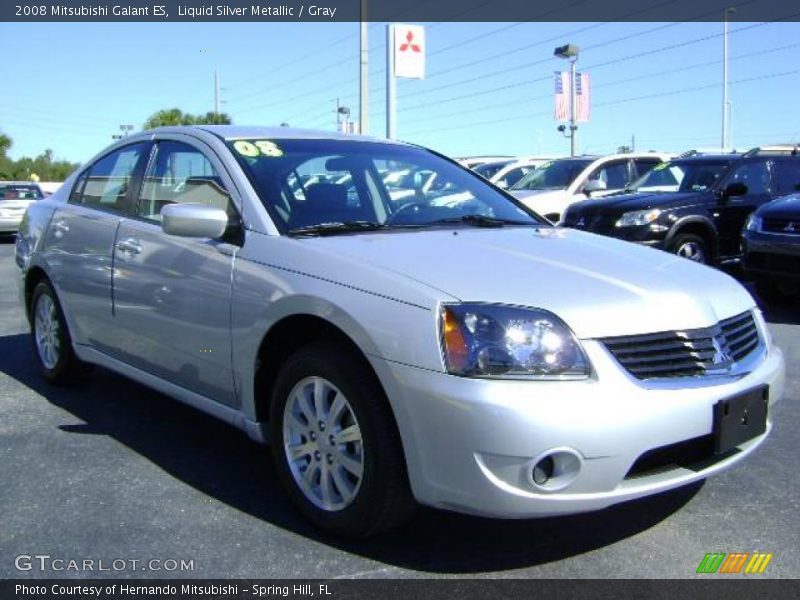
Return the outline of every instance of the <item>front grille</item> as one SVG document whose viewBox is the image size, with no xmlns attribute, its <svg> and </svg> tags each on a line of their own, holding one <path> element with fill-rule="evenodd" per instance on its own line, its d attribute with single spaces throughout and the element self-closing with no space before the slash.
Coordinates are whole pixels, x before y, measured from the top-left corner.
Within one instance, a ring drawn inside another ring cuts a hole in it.
<svg viewBox="0 0 800 600">
<path fill-rule="evenodd" d="M 762 230 L 766 232 L 778 233 L 790 235 L 800 235 L 800 219 L 795 220 L 783 219 L 764 219 L 762 226 Z"/>
<path fill-rule="evenodd" d="M 748 311 L 720 322 L 713 327 L 683 331 L 674 331 L 651 334 L 606 338 L 601 341 L 623 367 L 639 379 L 687 377 L 723 373 L 735 363 L 745 358 L 759 346 L 759 335 L 752 313 Z"/>
<path fill-rule="evenodd" d="M 738 453 L 740 449 L 734 448 L 724 454 L 714 454 L 714 436 L 710 434 L 704 436 L 650 450 L 641 455 L 634 463 L 626 475 L 624 479 L 632 479 L 654 475 L 677 468 L 685 468 L 698 472 Z"/>
</svg>

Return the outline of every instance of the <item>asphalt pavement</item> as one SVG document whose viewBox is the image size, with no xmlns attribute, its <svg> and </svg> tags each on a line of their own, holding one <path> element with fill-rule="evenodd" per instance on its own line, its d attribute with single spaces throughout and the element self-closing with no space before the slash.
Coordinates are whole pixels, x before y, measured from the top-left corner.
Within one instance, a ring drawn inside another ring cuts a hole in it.
<svg viewBox="0 0 800 600">
<path fill-rule="evenodd" d="M 48 387 L 38 375 L 24 315 L 18 301 L 12 242 L 0 241 L 0 578 L 87 577 L 306 578 L 505 577 L 523 578 L 692 577 L 706 552 L 768 552 L 774 555 L 763 577 L 800 577 L 800 480 L 798 470 L 800 440 L 800 308 L 767 312 L 772 332 L 787 358 L 787 394 L 773 412 L 776 426 L 770 439 L 745 464 L 701 484 L 589 514 L 540 520 L 499 521 L 424 509 L 403 529 L 363 542 L 343 541 L 318 534 L 294 511 L 279 487 L 268 450 L 227 425 L 103 369 L 77 388 Z"/>
</svg>

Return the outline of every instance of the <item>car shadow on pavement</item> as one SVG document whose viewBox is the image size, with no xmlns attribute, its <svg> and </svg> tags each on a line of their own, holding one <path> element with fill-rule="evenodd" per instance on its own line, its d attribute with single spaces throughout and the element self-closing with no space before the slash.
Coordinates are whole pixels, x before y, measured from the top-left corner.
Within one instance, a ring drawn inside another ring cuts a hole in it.
<svg viewBox="0 0 800 600">
<path fill-rule="evenodd" d="M 0 336 L 0 370 L 42 396 L 46 401 L 80 419 L 84 424 L 58 426 L 62 432 L 109 436 L 149 460 L 180 481 L 219 501 L 271 524 L 339 549 L 393 566 L 430 573 L 461 574 L 509 570 L 551 562 L 602 548 L 651 528 L 685 505 L 701 489 L 702 483 L 590 514 L 535 520 L 507 521 L 467 516 L 422 507 L 413 521 L 399 530 L 365 541 L 345 541 L 320 534 L 295 512 L 280 488 L 268 449 L 249 440 L 243 433 L 202 413 L 100 368 L 79 386 L 61 388 L 47 385 L 38 374 L 28 334 Z"/>
</svg>

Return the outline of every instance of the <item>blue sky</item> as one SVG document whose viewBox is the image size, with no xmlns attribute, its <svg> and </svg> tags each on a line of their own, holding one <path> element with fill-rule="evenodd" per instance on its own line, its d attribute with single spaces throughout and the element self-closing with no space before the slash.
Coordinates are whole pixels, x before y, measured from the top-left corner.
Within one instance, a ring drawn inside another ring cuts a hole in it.
<svg viewBox="0 0 800 600">
<path fill-rule="evenodd" d="M 219 69 L 224 110 L 239 124 L 277 125 L 285 120 L 294 126 L 334 129 L 335 98 L 358 114 L 358 23 L 262 23 L 0 23 L 0 53 L 4 58 L 0 76 L 5 88 L 0 99 L 0 130 L 14 138 L 11 156 L 34 155 L 52 147 L 57 157 L 83 162 L 109 143 L 121 124 L 140 126 L 156 110 L 175 107 L 195 113 L 213 110 L 213 70 Z M 579 151 L 595 153 L 612 151 L 635 136 L 637 149 L 679 150 L 719 146 L 721 126 L 722 23 L 428 23 L 427 28 L 428 78 L 398 83 L 398 137 L 451 154 L 567 154 L 569 142 L 558 133 L 552 114 L 552 72 L 567 65 L 551 55 L 555 45 L 570 42 L 582 47 L 578 67 L 592 73 L 592 120 L 579 128 Z M 800 82 L 800 23 L 730 24 L 730 93 L 734 147 L 744 149 L 760 144 L 800 140 L 800 116 L 796 100 Z M 371 134 L 385 133 L 385 24 L 374 24 L 369 27 Z"/>
</svg>

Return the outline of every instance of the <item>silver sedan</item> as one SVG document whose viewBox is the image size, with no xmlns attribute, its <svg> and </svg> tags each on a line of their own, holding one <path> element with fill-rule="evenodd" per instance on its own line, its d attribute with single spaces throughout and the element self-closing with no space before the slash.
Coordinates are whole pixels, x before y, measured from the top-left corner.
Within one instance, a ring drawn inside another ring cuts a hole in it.
<svg viewBox="0 0 800 600">
<path fill-rule="evenodd" d="M 477 175 L 433 152 L 407 144 L 330 133 L 242 127 L 179 127 L 133 135 L 101 152 L 68 180 L 56 194 L 29 207 L 15 246 L 21 291 L 42 376 L 56 385 L 81 380 L 94 364 L 111 369 L 239 427 L 256 440 L 271 442 L 280 479 L 297 508 L 317 525 L 340 535 L 369 536 L 407 520 L 417 503 L 493 517 L 527 518 L 594 510 L 703 479 L 742 461 L 764 441 L 772 427 L 771 406 L 783 396 L 785 363 L 749 293 L 727 275 L 676 256 L 579 231 L 558 229 Z M 386 171 L 433 172 L 442 185 L 414 187 L 401 202 L 392 198 L 383 179 Z"/>
</svg>

